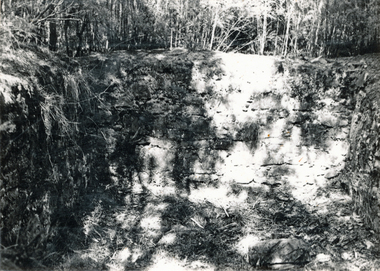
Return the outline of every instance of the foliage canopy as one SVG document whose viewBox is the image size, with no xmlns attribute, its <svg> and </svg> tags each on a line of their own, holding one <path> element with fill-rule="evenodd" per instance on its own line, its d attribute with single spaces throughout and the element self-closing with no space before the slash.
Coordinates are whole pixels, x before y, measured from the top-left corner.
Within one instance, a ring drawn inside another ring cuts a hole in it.
<svg viewBox="0 0 380 271">
<path fill-rule="evenodd" d="M 328 56 L 344 56 L 377 51 L 379 43 L 379 18 L 380 4 L 379 0 L 320 0 L 316 1 L 306 0 L 295 1 L 291 0 L 261 0 L 257 1 L 215 0 L 97 0 L 83 1 L 56 0 L 42 1 L 12 0 L 2 2 L 1 9 L 3 24 L 12 19 L 12 32 L 15 39 L 47 45 L 52 50 L 64 50 L 69 56 L 78 56 L 94 51 L 103 51 L 123 49 L 146 49 L 184 47 L 190 49 L 210 49 L 260 54 Z"/>
</svg>

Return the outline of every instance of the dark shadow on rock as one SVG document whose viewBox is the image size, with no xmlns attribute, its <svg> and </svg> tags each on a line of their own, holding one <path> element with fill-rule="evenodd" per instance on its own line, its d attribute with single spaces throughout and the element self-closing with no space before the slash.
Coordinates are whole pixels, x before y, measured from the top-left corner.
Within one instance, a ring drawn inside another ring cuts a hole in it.
<svg viewBox="0 0 380 271">
<path fill-rule="evenodd" d="M 243 127 L 242 127 L 237 131 L 235 139 L 237 141 L 241 141 L 245 142 L 253 153 L 257 147 L 259 142 L 259 137 L 260 127 L 256 122 L 250 123 L 248 122 L 243 124 Z"/>
<path fill-rule="evenodd" d="M 293 78 L 290 80 L 291 92 L 291 97 L 295 98 L 300 102 L 297 112 L 296 110 L 297 118 L 291 124 L 301 126 L 302 136 L 301 144 L 305 146 L 312 146 L 320 148 L 326 151 L 328 147 L 327 141 L 331 132 L 334 133 L 335 128 L 339 128 L 341 124 L 347 122 L 351 115 L 351 112 L 346 112 L 347 102 L 352 104 L 355 90 L 352 81 L 351 76 L 343 75 L 344 71 L 339 64 L 329 65 L 324 66 L 319 64 L 303 63 L 291 68 L 290 73 Z M 330 116 L 335 110 L 336 112 L 331 120 Z M 333 104 L 325 105 L 326 97 L 328 102 Z M 328 105 L 328 110 L 325 109 Z"/>
</svg>

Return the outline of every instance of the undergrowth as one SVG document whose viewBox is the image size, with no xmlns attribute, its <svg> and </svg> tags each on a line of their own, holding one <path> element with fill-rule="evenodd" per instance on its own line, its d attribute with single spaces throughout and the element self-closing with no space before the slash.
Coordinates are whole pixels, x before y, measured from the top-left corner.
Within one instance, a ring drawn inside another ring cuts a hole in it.
<svg viewBox="0 0 380 271">
<path fill-rule="evenodd" d="M 80 237 L 79 225 L 75 214 L 80 197 L 89 186 L 91 175 L 87 171 L 87 166 L 92 159 L 78 143 L 81 136 L 80 122 L 83 117 L 84 108 L 91 109 L 91 102 L 94 98 L 89 86 L 86 73 L 82 73 L 76 60 L 51 53 L 44 47 L 32 45 L 18 36 L 23 32 L 19 21 L 11 21 L 3 19 L 1 35 L 8 39 L 1 39 L 0 95 L 1 181 L 1 247 L 2 265 L 7 259 L 21 267 L 44 268 L 60 260 L 65 253 L 71 249 L 66 241 L 69 236 Z"/>
</svg>

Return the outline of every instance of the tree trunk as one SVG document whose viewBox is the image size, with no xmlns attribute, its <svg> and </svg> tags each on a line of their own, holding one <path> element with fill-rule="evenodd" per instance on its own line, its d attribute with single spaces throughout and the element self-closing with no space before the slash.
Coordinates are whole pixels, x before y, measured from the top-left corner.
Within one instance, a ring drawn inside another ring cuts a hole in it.
<svg viewBox="0 0 380 271">
<path fill-rule="evenodd" d="M 87 16 L 89 16 L 86 14 L 82 22 L 81 28 L 79 25 L 80 25 L 78 21 L 77 24 L 77 32 L 78 44 L 77 49 L 76 56 L 82 56 L 83 38 L 83 34 L 86 28 L 88 20 Z"/>
<path fill-rule="evenodd" d="M 267 24 L 267 11 L 266 2 L 264 2 L 264 15 L 263 28 L 261 40 L 260 45 L 260 55 L 263 55 L 266 43 Z"/>
<path fill-rule="evenodd" d="M 57 34 L 57 30 L 55 18 L 55 14 L 53 20 L 50 20 L 49 23 L 49 50 L 54 51 L 58 50 L 57 49 L 57 39 L 58 41 Z M 53 4 L 51 4 L 49 8 L 49 12 L 50 14 L 54 13 L 54 8 L 55 8 Z"/>
<path fill-rule="evenodd" d="M 315 52 L 318 45 L 318 38 L 320 26 L 320 19 L 318 19 L 318 22 L 315 35 L 315 39 L 314 43 L 312 47 L 313 48 L 311 52 L 313 54 Z"/>
<path fill-rule="evenodd" d="M 66 54 L 69 56 L 71 56 L 69 45 L 69 39 L 68 35 L 69 21 L 67 20 L 65 20 L 64 25 L 64 32 L 66 47 Z"/>
<path fill-rule="evenodd" d="M 175 47 L 177 48 L 179 46 L 178 39 L 179 39 L 178 35 L 178 31 L 176 31 L 175 36 Z"/>
<path fill-rule="evenodd" d="M 276 30 L 275 43 L 274 54 L 276 57 L 277 53 L 278 42 L 279 28 L 279 20 L 277 20 L 276 26 Z"/>
<path fill-rule="evenodd" d="M 170 36 L 170 50 L 174 49 L 173 48 L 173 29 L 171 29 Z"/>
<path fill-rule="evenodd" d="M 301 15 L 299 12 L 298 15 L 296 26 L 296 30 L 294 40 L 293 47 L 293 51 L 296 56 L 298 56 L 298 40 L 299 30 L 300 30 L 299 28 L 301 20 Z"/>
<path fill-rule="evenodd" d="M 56 22 L 54 21 L 50 21 L 49 24 L 49 50 L 54 51 L 58 50 L 57 49 L 57 42 L 58 38 L 57 37 L 57 33 Z"/>
<path fill-rule="evenodd" d="M 215 14 L 214 21 L 211 34 L 211 38 L 209 46 L 209 50 L 212 50 L 215 34 L 215 31 L 217 23 L 218 16 L 218 12 L 216 9 Z"/>
<path fill-rule="evenodd" d="M 287 24 L 285 37 L 283 51 L 283 56 L 285 56 L 287 55 L 287 51 L 289 35 L 290 28 L 291 18 L 293 11 L 293 4 L 291 4 L 291 6 L 288 12 L 288 15 Z"/>
</svg>

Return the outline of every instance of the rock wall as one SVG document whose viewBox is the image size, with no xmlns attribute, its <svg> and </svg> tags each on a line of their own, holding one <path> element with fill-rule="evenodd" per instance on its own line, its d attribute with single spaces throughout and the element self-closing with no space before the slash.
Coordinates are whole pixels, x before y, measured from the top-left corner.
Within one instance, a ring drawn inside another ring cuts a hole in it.
<svg viewBox="0 0 380 271">
<path fill-rule="evenodd" d="M 213 53 L 191 53 L 178 51 L 167 54 L 153 53 L 141 53 L 137 56 L 118 54 L 106 61 L 109 75 L 104 74 L 104 78 L 118 73 L 122 77 L 104 94 L 105 106 L 112 112 L 108 118 L 116 122 L 104 129 L 104 134 L 109 134 L 109 150 L 131 165 L 114 162 L 115 184 L 129 178 L 132 185 L 141 184 L 150 191 L 173 194 L 182 191 L 197 200 L 202 186 L 225 184 L 238 184 L 269 189 L 273 186 L 280 186 L 305 203 L 312 204 L 313 195 L 319 188 L 327 185 L 327 180 L 337 177 L 344 166 L 349 147 L 348 137 L 355 95 L 356 73 L 347 74 L 344 64 L 337 62 L 281 61 L 274 58 L 248 55 Z M 220 193 L 215 201 L 226 205 L 233 204 L 234 199 L 228 199 L 227 195 Z M 135 158 L 128 159 L 120 153 L 121 147 L 129 145 L 131 149 L 125 153 Z M 113 110 L 113 97 L 118 97 Z M 112 137 L 115 128 L 119 135 Z M 131 138 L 136 141 L 131 146 Z M 136 169 L 136 158 L 139 162 Z"/>
<path fill-rule="evenodd" d="M 328 189 L 335 184 L 352 193 L 356 205 L 359 209 L 366 208 L 360 212 L 366 216 L 369 224 L 376 225 L 378 176 L 376 166 L 378 162 L 377 123 L 377 108 L 376 75 L 367 73 L 371 69 L 364 58 L 351 58 L 335 60 L 292 60 L 282 61 L 267 57 L 213 53 L 190 53 L 177 51 L 170 54 L 142 53 L 137 57 L 116 55 L 119 59 L 113 63 L 119 74 L 129 76 L 127 80 L 121 79 L 120 84 L 130 84 L 128 100 L 118 99 L 119 116 L 123 106 L 133 97 L 137 103 L 128 112 L 119 126 L 123 134 L 130 134 L 125 138 L 142 137 L 142 143 L 135 143 L 134 155 L 140 160 L 139 169 L 131 169 L 134 173 L 127 177 L 136 180 L 130 184 L 143 183 L 148 190 L 158 194 L 172 194 L 182 191 L 198 202 L 203 196 L 202 188 L 223 183 L 243 185 L 268 189 L 279 186 L 283 189 L 292 193 L 294 197 L 309 205 L 316 206 L 315 200 L 320 189 Z M 213 200 L 215 204 L 233 205 L 235 200 L 217 190 Z M 117 180 L 123 180 L 126 176 L 116 176 Z M 139 65 L 133 64 L 138 58 Z"/>
<path fill-rule="evenodd" d="M 119 115 L 113 127 L 118 127 L 123 138 L 109 138 L 110 150 L 115 149 L 113 156 L 122 157 L 129 165 L 114 162 L 115 184 L 127 179 L 131 185 L 143 185 L 146 189 L 159 195 L 182 193 L 194 195 L 197 187 L 202 186 L 216 185 L 227 182 L 235 182 L 248 183 L 255 178 L 257 169 L 253 156 L 263 132 L 261 127 L 275 119 L 284 118 L 285 110 L 276 107 L 281 104 L 280 92 L 272 94 L 273 90 L 282 86 L 284 80 L 282 74 L 278 72 L 278 64 L 276 59 L 256 56 L 216 54 L 212 53 L 188 53 L 179 51 L 165 54 L 141 54 L 137 57 L 129 55 L 117 55 L 119 61 L 108 61 L 109 65 L 114 65 L 120 75 L 126 75 L 105 96 L 108 108 L 112 108 L 112 96 L 118 96 L 114 112 L 109 116 Z M 121 147 L 130 144 L 132 137 L 135 142 L 129 151 L 132 161 L 119 153 Z M 134 105 L 129 102 L 129 96 L 133 97 Z M 139 162 L 136 169 L 136 158 Z M 122 104 L 128 105 L 127 110 Z M 138 67 L 133 66 L 138 61 Z M 224 197 L 223 193 L 218 196 Z"/>
<path fill-rule="evenodd" d="M 282 61 L 271 57 L 203 52 L 194 53 L 179 50 L 171 52 L 140 52 L 135 54 L 117 53 L 99 63 L 96 55 L 91 62 L 96 59 L 97 67 L 93 70 L 99 80 L 103 111 L 109 112 L 97 122 L 101 135 L 105 135 L 115 187 L 124 182 L 129 189 L 145 189 L 159 196 L 184 193 L 197 203 L 213 185 L 238 185 L 271 191 L 275 187 L 279 187 L 300 201 L 313 207 L 317 206 L 318 190 L 327 188 L 338 179 L 345 167 L 350 144 L 349 137 L 352 113 L 355 107 L 356 91 L 364 83 L 364 62 L 356 62 L 352 59 L 332 60 L 292 60 Z M 227 196 L 228 192 L 215 190 L 213 203 L 225 206 L 238 204 L 235 198 Z M 344 187 L 346 182 L 341 178 Z"/>
<path fill-rule="evenodd" d="M 379 105 L 380 99 L 378 69 L 380 60 L 379 55 L 371 55 L 371 57 L 366 58 L 360 71 L 357 83 L 359 92 L 356 97 L 355 108 L 352 119 L 349 139 L 350 145 L 350 149 L 346 165 L 342 179 L 349 187 L 354 204 L 354 210 L 365 219 L 365 225 L 370 228 L 378 232 L 380 228 L 380 190 L 379 192 L 380 179 L 380 109 Z"/>
</svg>

